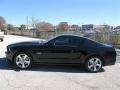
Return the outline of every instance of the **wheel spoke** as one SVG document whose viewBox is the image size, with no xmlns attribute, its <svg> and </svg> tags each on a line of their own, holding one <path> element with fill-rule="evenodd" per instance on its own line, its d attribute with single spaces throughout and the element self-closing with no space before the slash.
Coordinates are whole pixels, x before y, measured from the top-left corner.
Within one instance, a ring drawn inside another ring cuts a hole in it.
<svg viewBox="0 0 120 90">
<path fill-rule="evenodd" d="M 25 63 L 21 63 L 23 69 L 24 67 L 25 69 Z"/>
<path fill-rule="evenodd" d="M 96 71 L 97 71 L 97 67 L 95 65 L 93 70 Z"/>
<path fill-rule="evenodd" d="M 101 64 L 96 64 L 96 66 L 101 67 Z"/>
<path fill-rule="evenodd" d="M 87 66 L 91 69 L 93 66 L 94 65 L 91 65 Z"/>
<path fill-rule="evenodd" d="M 99 63 L 99 59 L 95 59 L 95 64 L 98 64 Z"/>
<path fill-rule="evenodd" d="M 21 63 L 20 59 L 19 61 L 16 61 L 16 64 L 21 64 Z"/>
<path fill-rule="evenodd" d="M 29 64 L 31 62 L 29 61 L 25 61 L 25 64 Z"/>
<path fill-rule="evenodd" d="M 25 54 L 23 59 L 26 60 L 28 59 L 28 56 L 26 55 Z"/>
<path fill-rule="evenodd" d="M 20 60 L 22 60 L 22 59 L 21 55 L 20 55 L 16 57 Z"/>
<path fill-rule="evenodd" d="M 94 63 L 93 60 L 90 60 L 90 64 L 93 64 Z"/>
</svg>

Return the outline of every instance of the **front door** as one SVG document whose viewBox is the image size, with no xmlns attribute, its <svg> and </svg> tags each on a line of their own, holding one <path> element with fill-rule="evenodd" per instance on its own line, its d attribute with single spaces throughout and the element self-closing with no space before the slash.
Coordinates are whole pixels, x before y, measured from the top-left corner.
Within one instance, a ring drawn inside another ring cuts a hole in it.
<svg viewBox="0 0 120 90">
<path fill-rule="evenodd" d="M 41 50 L 40 48 L 38 55 L 39 62 L 43 62 L 54 63 L 78 63 L 78 61 L 75 61 L 79 59 L 80 59 L 81 55 L 80 51 L 79 50 L 79 46 L 71 44 L 74 42 L 71 42 L 71 38 L 67 37 L 60 37 L 56 39 L 52 42 L 52 44 L 44 46 L 44 49 Z"/>
</svg>

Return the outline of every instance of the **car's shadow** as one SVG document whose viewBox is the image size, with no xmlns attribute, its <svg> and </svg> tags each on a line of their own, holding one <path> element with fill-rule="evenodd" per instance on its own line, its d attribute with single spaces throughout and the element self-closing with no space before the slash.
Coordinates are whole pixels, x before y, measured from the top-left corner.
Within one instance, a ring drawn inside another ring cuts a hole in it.
<svg viewBox="0 0 120 90">
<path fill-rule="evenodd" d="M 86 71 L 83 66 L 70 66 L 56 65 L 33 65 L 33 67 L 29 69 L 23 70 L 26 71 L 35 71 L 50 72 L 58 72 L 73 73 L 90 73 Z M 5 60 L 7 59 L 4 58 L 0 58 L 0 70 L 13 70 L 18 72 L 21 71 L 21 70 L 17 68 L 11 63 Z M 106 70 L 103 69 L 99 72 L 103 72 Z"/>
</svg>

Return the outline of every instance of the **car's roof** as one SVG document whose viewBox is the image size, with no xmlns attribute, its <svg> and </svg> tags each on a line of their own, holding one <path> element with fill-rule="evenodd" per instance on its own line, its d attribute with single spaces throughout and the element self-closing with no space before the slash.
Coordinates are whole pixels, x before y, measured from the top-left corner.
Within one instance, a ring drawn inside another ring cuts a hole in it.
<svg viewBox="0 0 120 90">
<path fill-rule="evenodd" d="M 64 36 L 71 36 L 80 37 L 85 38 L 81 35 L 71 34 L 58 34 L 60 35 L 56 35 L 55 37 Z"/>
<path fill-rule="evenodd" d="M 69 36 L 78 37 L 84 39 L 89 40 L 93 42 L 100 43 L 98 42 L 97 42 L 89 38 L 85 37 L 82 35 L 70 34 L 59 34 L 61 35 L 56 35 L 55 38 L 61 36 Z"/>
<path fill-rule="evenodd" d="M 75 37 L 85 38 L 79 35 L 71 34 L 57 34 L 59 35 L 55 35 L 55 36 L 48 39 L 47 41 L 49 41 L 55 38 L 62 36 L 74 36 L 72 37 L 76 36 Z"/>
<path fill-rule="evenodd" d="M 82 39 L 91 41 L 95 43 L 99 43 L 100 45 L 100 43 L 93 40 L 89 38 L 85 37 L 82 35 L 70 34 L 61 34 L 57 35 L 53 37 L 48 39 L 47 41 L 49 41 L 55 38 L 62 36 L 69 36 L 73 37 L 71 36 L 75 37 L 82 38 Z"/>
</svg>

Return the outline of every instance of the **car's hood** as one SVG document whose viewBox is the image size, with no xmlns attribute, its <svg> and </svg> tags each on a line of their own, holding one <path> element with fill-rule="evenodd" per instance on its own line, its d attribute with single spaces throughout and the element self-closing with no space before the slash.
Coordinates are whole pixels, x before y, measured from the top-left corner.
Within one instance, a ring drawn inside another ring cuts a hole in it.
<svg viewBox="0 0 120 90">
<path fill-rule="evenodd" d="M 25 46 L 38 45 L 43 45 L 44 43 L 44 41 L 42 40 L 35 40 L 33 41 L 27 41 L 19 42 L 12 44 L 8 45 L 9 47 L 20 46 Z"/>
</svg>

